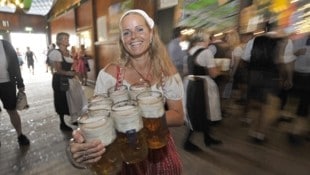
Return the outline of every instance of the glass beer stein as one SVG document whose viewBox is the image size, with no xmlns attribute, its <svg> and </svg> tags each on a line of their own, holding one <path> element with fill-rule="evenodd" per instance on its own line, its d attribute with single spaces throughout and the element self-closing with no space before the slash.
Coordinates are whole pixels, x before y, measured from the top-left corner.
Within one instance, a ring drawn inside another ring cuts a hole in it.
<svg viewBox="0 0 310 175">
<path fill-rule="evenodd" d="M 111 99 L 112 100 L 114 104 L 122 101 L 129 100 L 129 98 L 128 87 L 126 85 L 122 85 L 116 88 L 115 87 L 115 86 L 110 87 L 108 90 L 108 94 Z"/>
<path fill-rule="evenodd" d="M 143 128 L 143 122 L 140 113 L 139 109 L 136 102 L 131 100 L 127 100 L 129 101 L 124 101 L 117 103 L 112 106 L 112 117 L 114 121 L 117 132 L 118 138 L 117 138 L 123 160 L 127 164 L 136 164 L 146 159 L 148 152 L 147 144 L 145 137 L 145 132 Z"/>
<path fill-rule="evenodd" d="M 104 110 L 100 110 L 102 114 L 98 115 L 90 116 L 86 113 L 79 118 L 78 122 L 82 133 L 85 138 L 86 142 L 88 142 L 92 140 L 97 139 L 101 140 L 104 145 L 106 146 L 106 150 L 101 159 L 97 162 L 89 166 L 90 170 L 94 172 L 95 174 L 100 175 L 115 175 L 120 172 L 122 166 L 122 162 L 121 157 L 119 153 L 116 138 L 116 132 L 114 128 L 113 121 L 109 115 L 110 115 L 109 111 Z"/>
<path fill-rule="evenodd" d="M 88 101 L 90 102 L 88 103 L 100 101 L 105 99 L 108 98 L 109 98 L 107 93 L 103 93 L 101 94 L 95 95 L 91 97 L 90 97 Z"/>
<path fill-rule="evenodd" d="M 166 119 L 164 115 L 165 113 L 163 100 L 162 93 L 157 91 L 147 91 L 140 93 L 137 97 L 137 99 L 142 115 L 144 127 L 146 128 L 147 133 L 147 137 L 148 147 L 151 149 L 156 149 L 163 148 L 167 143 L 168 127 L 166 121 Z"/>
<path fill-rule="evenodd" d="M 129 91 L 130 97 L 132 100 L 136 100 L 136 96 L 140 93 L 145 91 L 149 91 L 150 89 L 150 85 L 148 83 L 144 82 L 139 82 L 134 84 L 133 84 L 129 87 Z"/>
<path fill-rule="evenodd" d="M 112 102 L 113 103 L 111 99 L 107 97 L 103 97 L 105 98 L 97 98 L 94 100 L 89 101 L 88 108 L 88 110 L 90 113 L 95 112 L 99 110 L 106 110 L 110 111 L 112 106 Z"/>
</svg>

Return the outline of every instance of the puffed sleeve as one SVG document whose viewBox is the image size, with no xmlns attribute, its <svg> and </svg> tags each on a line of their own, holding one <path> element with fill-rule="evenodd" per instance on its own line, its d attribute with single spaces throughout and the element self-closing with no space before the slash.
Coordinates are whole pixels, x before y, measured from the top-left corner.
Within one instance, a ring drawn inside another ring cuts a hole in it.
<svg viewBox="0 0 310 175">
<path fill-rule="evenodd" d="M 60 51 L 56 49 L 55 49 L 51 51 L 48 56 L 49 56 L 49 59 L 54 62 L 62 62 L 62 55 Z"/>
<path fill-rule="evenodd" d="M 177 73 L 171 76 L 166 78 L 164 84 L 163 88 L 164 94 L 167 99 L 175 100 L 179 100 L 183 99 L 184 93 L 183 82 L 179 74 Z"/>
<path fill-rule="evenodd" d="M 241 59 L 247 62 L 251 61 L 250 60 L 251 55 L 251 51 L 253 47 L 254 39 L 251 39 L 251 41 L 250 39 L 246 45 L 245 49 L 241 57 Z"/>
<path fill-rule="evenodd" d="M 243 49 L 239 46 L 237 47 L 233 50 L 233 55 L 234 57 L 238 57 L 238 58 L 242 57 L 243 53 Z"/>
<path fill-rule="evenodd" d="M 94 91 L 94 95 L 96 95 L 106 93 L 108 92 L 108 88 L 109 88 L 116 84 L 116 79 L 112 76 L 106 72 L 105 71 L 103 68 L 99 73 L 97 78 L 95 87 Z"/>
</svg>

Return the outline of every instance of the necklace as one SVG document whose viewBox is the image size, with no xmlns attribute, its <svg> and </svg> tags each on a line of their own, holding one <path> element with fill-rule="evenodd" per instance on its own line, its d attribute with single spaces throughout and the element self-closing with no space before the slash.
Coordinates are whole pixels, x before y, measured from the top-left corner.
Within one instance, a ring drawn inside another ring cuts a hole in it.
<svg viewBox="0 0 310 175">
<path fill-rule="evenodd" d="M 131 62 L 131 65 L 137 74 L 141 77 L 139 81 L 142 82 L 144 81 L 145 82 L 149 84 L 150 86 L 150 80 L 148 78 L 150 74 L 151 69 L 151 65 L 150 67 L 147 74 L 145 75 L 147 76 L 143 76 L 142 73 L 139 72 Z"/>
</svg>

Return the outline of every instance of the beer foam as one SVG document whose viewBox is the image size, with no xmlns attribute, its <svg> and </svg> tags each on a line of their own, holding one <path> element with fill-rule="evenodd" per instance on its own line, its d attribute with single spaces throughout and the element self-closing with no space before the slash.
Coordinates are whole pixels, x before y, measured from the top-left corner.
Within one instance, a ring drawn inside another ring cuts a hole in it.
<svg viewBox="0 0 310 175">
<path fill-rule="evenodd" d="M 116 130 L 120 132 L 125 133 L 128 131 L 133 129 L 137 131 L 137 132 L 141 130 L 143 127 L 143 122 L 141 117 L 139 116 L 127 116 L 125 117 L 116 117 L 114 118 Z"/>
<path fill-rule="evenodd" d="M 94 117 L 81 117 L 79 120 L 80 123 L 82 124 L 86 124 L 97 123 L 104 124 L 106 122 L 106 118 L 101 116 L 96 116 Z"/>
<path fill-rule="evenodd" d="M 125 105 L 127 106 L 123 106 L 117 107 L 117 110 L 124 111 L 122 110 L 127 110 L 135 108 L 135 106 Z"/>
<path fill-rule="evenodd" d="M 105 109 L 109 110 L 111 108 L 111 104 L 98 104 L 96 105 L 92 105 L 87 109 L 92 110 L 96 110 Z"/>
<path fill-rule="evenodd" d="M 143 117 L 146 118 L 159 118 L 163 116 L 165 111 L 164 112 L 164 108 L 162 104 L 160 102 L 159 104 L 149 105 L 144 105 L 140 104 L 140 109 Z"/>
<path fill-rule="evenodd" d="M 108 145 L 114 141 L 116 137 L 116 133 L 114 128 L 112 120 L 107 118 L 93 117 L 91 117 L 86 119 L 87 122 L 86 123 L 82 123 L 80 124 L 80 128 L 86 140 L 86 141 L 90 141 L 94 139 L 99 139 L 106 145 Z M 97 119 L 100 118 L 99 120 Z"/>
<path fill-rule="evenodd" d="M 90 100 L 90 103 L 96 102 L 104 100 L 107 100 L 109 98 L 103 95 L 99 95 Z"/>
</svg>

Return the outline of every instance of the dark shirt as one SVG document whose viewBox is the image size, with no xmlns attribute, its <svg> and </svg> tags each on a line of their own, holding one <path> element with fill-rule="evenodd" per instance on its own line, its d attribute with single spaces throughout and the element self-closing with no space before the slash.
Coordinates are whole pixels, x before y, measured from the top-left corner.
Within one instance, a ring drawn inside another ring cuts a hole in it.
<svg viewBox="0 0 310 175">
<path fill-rule="evenodd" d="M 30 65 L 31 64 L 34 62 L 34 58 L 33 57 L 34 55 L 32 51 L 27 51 L 26 53 L 27 61 Z"/>
</svg>

